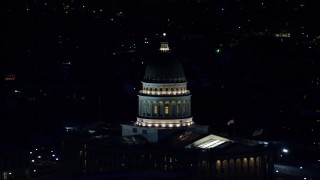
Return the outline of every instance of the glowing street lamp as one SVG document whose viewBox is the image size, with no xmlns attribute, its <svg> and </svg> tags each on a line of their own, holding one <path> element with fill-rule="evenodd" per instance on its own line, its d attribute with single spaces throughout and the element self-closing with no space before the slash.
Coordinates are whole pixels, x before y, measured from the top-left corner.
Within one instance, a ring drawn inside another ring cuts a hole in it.
<svg viewBox="0 0 320 180">
<path fill-rule="evenodd" d="M 289 150 L 285 148 L 284 149 L 283 147 L 282 152 L 287 154 L 288 152 L 289 154 Z"/>
</svg>

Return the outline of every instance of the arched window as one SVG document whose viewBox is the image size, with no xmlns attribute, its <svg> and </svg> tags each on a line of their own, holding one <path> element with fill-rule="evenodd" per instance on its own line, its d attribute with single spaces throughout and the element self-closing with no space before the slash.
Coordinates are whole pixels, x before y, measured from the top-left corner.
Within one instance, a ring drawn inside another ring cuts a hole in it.
<svg viewBox="0 0 320 180">
<path fill-rule="evenodd" d="M 169 113 L 169 104 L 165 104 L 165 114 L 168 115 Z"/>
<path fill-rule="evenodd" d="M 154 107 L 154 114 L 157 114 L 158 112 L 158 106 L 156 104 Z"/>
</svg>

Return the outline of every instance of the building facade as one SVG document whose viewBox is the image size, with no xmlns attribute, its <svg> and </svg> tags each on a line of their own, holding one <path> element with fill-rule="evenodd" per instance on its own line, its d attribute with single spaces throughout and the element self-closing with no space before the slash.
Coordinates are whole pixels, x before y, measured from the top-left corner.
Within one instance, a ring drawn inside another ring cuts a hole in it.
<svg viewBox="0 0 320 180">
<path fill-rule="evenodd" d="M 274 147 L 270 144 L 256 142 L 251 140 L 230 138 L 208 133 L 208 126 L 197 125 L 193 121 L 191 111 L 191 94 L 187 87 L 187 83 L 181 63 L 172 56 L 167 41 L 162 41 L 159 52 L 149 64 L 146 69 L 141 88 L 138 95 L 138 113 L 137 120 L 131 124 L 121 124 L 121 134 L 111 134 L 107 132 L 112 128 L 107 128 L 102 124 L 94 129 L 82 128 L 67 129 L 62 139 L 62 158 L 63 170 L 68 174 L 76 174 L 80 175 L 104 173 L 106 180 L 114 173 L 126 174 L 134 172 L 142 172 L 143 177 L 156 178 L 160 177 L 150 175 L 150 172 L 156 171 L 163 175 L 169 172 L 180 172 L 180 179 L 267 179 L 272 179 L 274 170 Z"/>
</svg>

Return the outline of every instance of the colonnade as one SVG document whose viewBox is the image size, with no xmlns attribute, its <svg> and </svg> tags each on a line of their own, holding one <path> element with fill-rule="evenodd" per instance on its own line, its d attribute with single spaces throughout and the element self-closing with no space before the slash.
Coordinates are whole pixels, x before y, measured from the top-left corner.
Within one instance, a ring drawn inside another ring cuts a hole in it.
<svg viewBox="0 0 320 180">
<path fill-rule="evenodd" d="M 267 179 L 267 173 L 266 158 L 256 157 L 251 157 L 247 158 L 240 158 L 224 160 L 206 161 L 198 162 L 197 175 L 198 179 L 234 179 L 245 180 L 250 179 L 254 180 L 259 179 Z"/>
<path fill-rule="evenodd" d="M 190 117 L 191 115 L 191 100 L 189 99 L 187 100 L 177 100 L 179 101 L 173 100 L 139 100 L 139 116 L 141 117 L 156 118 L 177 118 Z"/>
</svg>

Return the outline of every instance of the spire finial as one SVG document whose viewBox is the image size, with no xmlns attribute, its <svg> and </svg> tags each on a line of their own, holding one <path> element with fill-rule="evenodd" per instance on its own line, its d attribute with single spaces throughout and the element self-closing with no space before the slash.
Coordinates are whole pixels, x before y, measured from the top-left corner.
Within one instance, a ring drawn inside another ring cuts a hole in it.
<svg viewBox="0 0 320 180">
<path fill-rule="evenodd" d="M 170 52 L 170 49 L 168 43 L 169 45 L 167 38 L 166 39 L 166 34 L 164 31 L 162 38 L 161 44 L 160 47 L 160 51 L 163 52 Z"/>
</svg>

